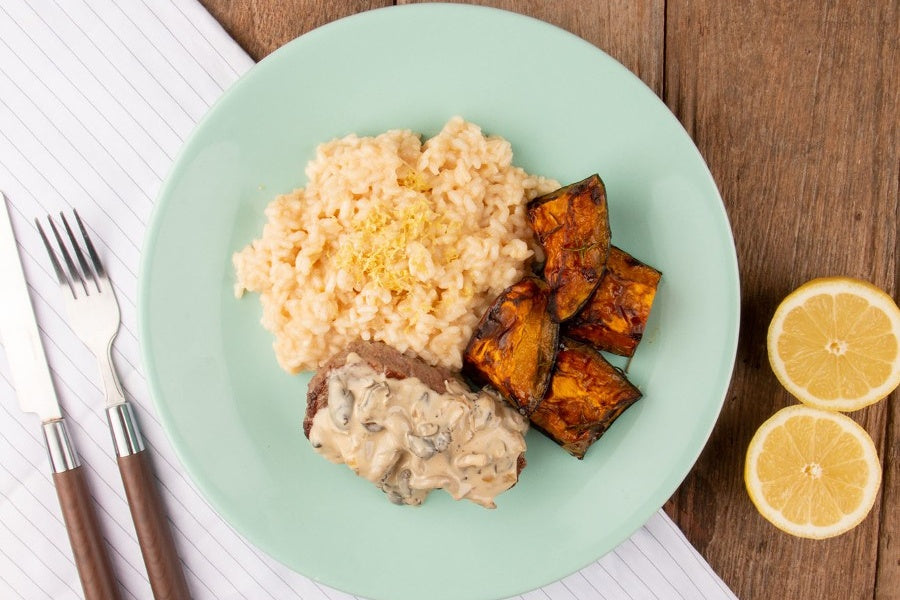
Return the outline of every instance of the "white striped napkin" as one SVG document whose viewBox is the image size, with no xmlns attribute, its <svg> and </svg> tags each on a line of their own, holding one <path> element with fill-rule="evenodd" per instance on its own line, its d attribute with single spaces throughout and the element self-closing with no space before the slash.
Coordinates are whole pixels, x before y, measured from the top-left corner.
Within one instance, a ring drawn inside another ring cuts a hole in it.
<svg viewBox="0 0 900 600">
<path fill-rule="evenodd" d="M 35 307 L 59 393 L 87 472 L 124 597 L 140 599 L 152 597 L 98 402 L 100 394 L 93 360 L 70 331 L 60 311 L 58 288 L 31 225 L 34 217 L 74 206 L 91 225 L 122 304 L 123 324 L 113 353 L 155 458 L 160 487 L 195 599 L 287 599 L 330 600 L 354 598 L 296 574 L 256 549 L 223 522 L 187 478 L 154 414 L 139 360 L 135 295 L 142 239 L 161 180 L 190 131 L 220 94 L 254 63 L 195 0 L 130 0 L 125 8 L 114 0 L 5 0 L 0 6 L 0 187 L 9 199 Z M 37 419 L 19 412 L 4 353 L 0 355 L 0 597 L 63 600 L 82 596 L 59 510 Z M 665 514 L 660 512 L 615 551 L 569 577 L 519 597 L 533 599 L 734 599 L 733 595 Z"/>
</svg>

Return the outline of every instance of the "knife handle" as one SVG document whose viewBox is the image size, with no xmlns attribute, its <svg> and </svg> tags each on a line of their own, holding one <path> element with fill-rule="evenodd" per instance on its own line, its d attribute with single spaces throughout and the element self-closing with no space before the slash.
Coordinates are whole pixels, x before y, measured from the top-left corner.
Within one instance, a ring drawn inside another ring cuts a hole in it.
<svg viewBox="0 0 900 600">
<path fill-rule="evenodd" d="M 189 600 L 190 596 L 181 565 L 157 488 L 151 464 L 129 402 L 107 408 L 107 414 L 117 454 L 117 461 L 153 595 L 156 600 Z"/>
<path fill-rule="evenodd" d="M 120 598 L 118 587 L 106 549 L 82 467 L 72 446 L 64 420 L 60 419 L 44 423 L 44 433 L 54 472 L 53 477 L 77 569 L 86 600 L 116 600 Z"/>
</svg>

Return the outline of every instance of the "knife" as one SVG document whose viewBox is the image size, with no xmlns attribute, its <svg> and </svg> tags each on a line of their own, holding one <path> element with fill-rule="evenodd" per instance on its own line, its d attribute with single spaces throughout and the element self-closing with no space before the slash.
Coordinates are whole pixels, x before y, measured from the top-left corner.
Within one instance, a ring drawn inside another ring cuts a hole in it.
<svg viewBox="0 0 900 600">
<path fill-rule="evenodd" d="M 0 338 L 5 350 L 14 386 L 22 411 L 36 413 L 41 421 L 54 481 L 79 576 L 86 600 L 117 600 L 120 595 L 94 509 L 84 473 L 61 412 L 40 338 L 16 244 L 5 196 L 0 201 L 0 314 Z"/>
</svg>

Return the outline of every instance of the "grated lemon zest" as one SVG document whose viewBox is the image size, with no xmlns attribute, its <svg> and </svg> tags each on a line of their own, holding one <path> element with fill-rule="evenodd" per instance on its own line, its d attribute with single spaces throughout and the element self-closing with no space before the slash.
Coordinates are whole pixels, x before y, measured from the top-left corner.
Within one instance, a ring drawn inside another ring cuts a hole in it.
<svg viewBox="0 0 900 600">
<path fill-rule="evenodd" d="M 425 196 L 420 196 L 413 201 L 396 206 L 380 206 L 368 212 L 365 217 L 355 224 L 355 231 L 347 236 L 340 246 L 336 256 L 336 266 L 350 275 L 359 289 L 371 283 L 394 294 L 409 292 L 417 282 L 410 271 L 406 249 L 409 243 L 418 242 L 428 249 L 432 246 L 432 240 L 454 225 L 435 214 Z"/>
<path fill-rule="evenodd" d="M 398 183 L 402 186 L 417 192 L 423 193 L 431 191 L 432 187 L 420 172 L 414 169 L 410 169 L 406 174 L 398 179 Z"/>
</svg>

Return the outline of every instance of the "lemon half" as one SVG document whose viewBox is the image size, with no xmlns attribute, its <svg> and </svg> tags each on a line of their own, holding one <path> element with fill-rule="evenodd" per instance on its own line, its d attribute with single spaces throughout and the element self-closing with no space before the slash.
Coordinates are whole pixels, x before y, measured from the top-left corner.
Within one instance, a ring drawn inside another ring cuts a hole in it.
<svg viewBox="0 0 900 600">
<path fill-rule="evenodd" d="M 881 466 L 874 443 L 866 431 L 850 418 L 843 414 L 797 405 L 780 410 L 762 425 L 751 440 L 746 457 L 744 478 L 749 495 L 761 515 L 783 531 L 801 537 L 819 539 L 836 536 L 854 527 L 864 519 L 874 505 L 881 481 Z"/>
<path fill-rule="evenodd" d="M 867 282 L 849 278 L 819 278 L 806 283 L 787 296 L 776 310 L 768 331 L 767 342 L 769 360 L 775 375 L 786 389 L 803 403 L 828 410 L 853 411 L 878 401 L 890 394 L 900 383 L 900 310 L 889 295 Z"/>
</svg>

